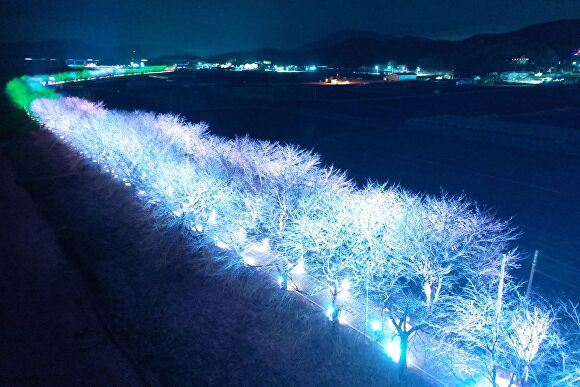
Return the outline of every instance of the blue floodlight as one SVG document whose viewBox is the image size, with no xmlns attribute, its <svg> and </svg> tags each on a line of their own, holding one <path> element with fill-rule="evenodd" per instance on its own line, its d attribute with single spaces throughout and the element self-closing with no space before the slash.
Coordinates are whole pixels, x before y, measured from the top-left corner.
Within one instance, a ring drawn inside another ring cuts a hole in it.
<svg viewBox="0 0 580 387">
<path fill-rule="evenodd" d="M 332 306 L 328 307 L 328 308 L 326 312 L 327 317 L 331 320 L 332 320 L 334 312 L 335 312 L 335 308 Z"/>
<path fill-rule="evenodd" d="M 380 331 L 382 328 L 382 324 L 381 322 L 377 320 L 374 320 L 370 322 L 370 326 L 372 330 L 376 332 L 376 331 Z"/>
<path fill-rule="evenodd" d="M 391 340 L 390 340 L 384 345 L 385 351 L 388 357 L 393 361 L 397 363 L 399 362 L 400 358 L 401 350 L 399 337 L 396 337 Z"/>
</svg>

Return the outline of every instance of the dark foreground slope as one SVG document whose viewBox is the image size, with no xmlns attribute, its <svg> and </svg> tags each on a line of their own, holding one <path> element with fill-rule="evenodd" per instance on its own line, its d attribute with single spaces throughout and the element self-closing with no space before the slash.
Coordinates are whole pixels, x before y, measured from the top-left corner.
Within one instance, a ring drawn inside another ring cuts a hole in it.
<svg viewBox="0 0 580 387">
<path fill-rule="evenodd" d="M 10 164 L 2 152 L 6 149 L 0 145 L 0 244 L 0 385 L 6 386 L 69 385 L 114 385 L 135 386 L 143 384 L 142 376 L 113 340 L 97 309 L 93 305 L 94 299 L 76 265 L 64 256 L 51 225 L 47 223 L 26 191 L 16 184 L 16 177 Z"/>
<path fill-rule="evenodd" d="M 99 364 L 114 381 L 105 380 L 103 374 L 79 373 L 99 384 L 124 385 L 141 382 L 152 385 L 298 385 L 302 386 L 319 385 L 398 385 L 393 366 L 377 348 L 345 329 L 334 335 L 322 313 L 301 301 L 291 298 L 280 301 L 280 291 L 266 285 L 260 276 L 242 267 L 236 276 L 220 268 L 210 256 L 211 252 L 194 248 L 194 242 L 183 237 L 180 230 L 167 228 L 152 220 L 150 210 L 137 203 L 128 192 L 81 163 L 44 131 L 12 140 L 4 145 L 4 153 L 14 169 L 16 181 L 26 190 L 55 233 L 67 259 L 46 274 L 58 291 L 67 294 L 85 288 L 94 301 L 87 312 L 91 316 L 99 312 L 118 348 L 114 354 L 91 360 L 80 348 L 69 360 L 52 356 L 67 344 L 61 340 L 51 343 L 50 349 L 25 340 L 25 336 L 36 335 L 52 338 L 64 326 L 58 315 L 46 317 L 47 323 L 22 327 L 13 311 L 17 307 L 30 315 L 60 307 L 56 305 L 31 304 L 9 292 L 10 305 L 3 305 L 5 342 L 12 344 L 0 353 L 0 384 L 17 381 L 26 384 L 24 377 L 34 369 L 37 362 L 21 363 L 15 368 L 10 366 L 15 360 L 12 348 L 17 345 L 58 370 L 83 364 Z M 27 286 L 35 286 L 38 292 L 50 291 L 45 283 L 31 283 L 25 277 L 21 280 L 12 273 L 27 269 L 29 257 L 20 253 L 16 248 L 37 235 L 34 230 L 16 230 L 20 239 L 7 257 L 17 264 L 3 268 L 3 276 L 12 278 L 12 286 L 27 291 Z M 25 246 L 49 262 L 53 258 L 42 244 Z M 73 271 L 79 283 L 64 278 L 59 282 L 60 270 Z M 54 373 L 45 370 L 44 385 L 57 384 Z M 429 385 L 411 373 L 409 385 Z M 68 385 L 77 379 L 63 379 Z M 100 345 L 111 347 L 110 340 Z M 25 210 L 34 204 L 24 203 Z"/>
</svg>

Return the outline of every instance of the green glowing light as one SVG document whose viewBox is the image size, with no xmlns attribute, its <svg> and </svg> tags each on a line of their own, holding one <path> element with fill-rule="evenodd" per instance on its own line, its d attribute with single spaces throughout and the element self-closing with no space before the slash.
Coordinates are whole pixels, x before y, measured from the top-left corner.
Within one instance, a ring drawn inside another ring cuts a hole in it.
<svg viewBox="0 0 580 387">
<path fill-rule="evenodd" d="M 13 79 L 6 86 L 6 92 L 15 105 L 28 112 L 32 103 L 32 101 L 38 98 L 50 98 L 55 99 L 60 97 L 54 90 L 44 87 L 43 85 L 27 76 Z"/>
<path fill-rule="evenodd" d="M 57 83 L 62 83 L 92 79 L 104 76 L 123 75 L 133 75 L 167 71 L 171 69 L 166 66 L 162 65 L 157 66 L 148 66 L 137 68 L 114 68 L 105 70 L 97 69 L 93 70 L 85 69 L 81 71 L 72 71 L 56 73 L 48 75 L 24 76 L 14 79 L 7 83 L 5 90 L 11 101 L 18 107 L 30 113 L 30 108 L 33 101 L 38 98 L 47 98 L 56 99 L 61 97 L 55 90 L 45 86 Z"/>
</svg>

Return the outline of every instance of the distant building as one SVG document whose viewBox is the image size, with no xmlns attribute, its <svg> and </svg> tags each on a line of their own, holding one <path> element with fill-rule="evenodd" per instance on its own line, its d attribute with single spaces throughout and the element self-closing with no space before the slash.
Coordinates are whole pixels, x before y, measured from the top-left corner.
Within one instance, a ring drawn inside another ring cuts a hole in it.
<svg viewBox="0 0 580 387">
<path fill-rule="evenodd" d="M 460 79 L 456 81 L 456 85 L 460 86 L 465 85 L 474 85 L 478 84 L 481 80 L 481 77 L 479 76 L 473 76 L 475 77 Z"/>
<path fill-rule="evenodd" d="M 407 65 L 401 64 L 402 65 L 398 65 L 394 68 L 394 72 L 405 73 L 409 71 Z"/>
<path fill-rule="evenodd" d="M 69 67 L 94 67 L 98 66 L 99 62 L 99 59 L 66 59 L 65 64 Z"/>
<path fill-rule="evenodd" d="M 504 72 L 500 73 L 500 80 L 506 83 L 519 84 L 525 84 L 536 85 L 552 81 L 553 77 L 549 76 L 545 76 L 541 73 L 525 72 L 517 72 Z"/>
<path fill-rule="evenodd" d="M 396 81 L 394 82 L 402 81 L 406 81 L 417 80 L 417 74 L 412 72 L 397 72 L 390 74 L 385 77 L 384 80 L 389 81 Z"/>
</svg>

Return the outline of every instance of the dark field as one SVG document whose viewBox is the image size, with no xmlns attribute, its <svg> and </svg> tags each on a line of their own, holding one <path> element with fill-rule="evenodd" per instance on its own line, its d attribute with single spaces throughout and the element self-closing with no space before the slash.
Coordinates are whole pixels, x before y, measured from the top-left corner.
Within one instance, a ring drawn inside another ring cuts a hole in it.
<svg viewBox="0 0 580 387">
<path fill-rule="evenodd" d="M 67 93 L 104 101 L 108 107 L 179 113 L 192 122 L 207 121 L 213 133 L 225 136 L 248 135 L 252 137 L 292 143 L 316 150 L 326 162 L 348 171 L 349 175 L 362 184 L 368 179 L 399 184 L 408 189 L 435 194 L 442 190 L 456 194 L 465 193 L 468 197 L 493 210 L 502 218 L 513 218 L 513 224 L 521 229 L 520 252 L 523 258 L 520 279 L 527 279 L 534 249 L 540 250 L 538 269 L 534 284 L 546 294 L 557 295 L 564 293 L 577 299 L 580 294 L 577 278 L 580 273 L 580 125 L 580 88 L 572 86 L 545 87 L 457 87 L 452 82 L 378 83 L 361 86 L 333 86 L 307 85 L 302 82 L 325 78 L 323 74 L 262 74 L 197 72 L 172 74 L 165 78 L 153 77 L 127 80 L 97 81 L 64 89 Z"/>
</svg>

